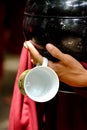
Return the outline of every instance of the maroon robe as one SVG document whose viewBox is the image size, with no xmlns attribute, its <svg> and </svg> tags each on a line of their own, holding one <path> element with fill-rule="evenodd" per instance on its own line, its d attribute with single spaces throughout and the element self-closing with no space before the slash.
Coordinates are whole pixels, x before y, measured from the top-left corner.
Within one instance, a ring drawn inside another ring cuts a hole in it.
<svg viewBox="0 0 87 130">
<path fill-rule="evenodd" d="M 23 96 L 20 92 L 19 88 L 18 87 L 18 79 L 21 73 L 25 70 L 29 68 L 29 69 L 33 66 L 31 65 L 30 54 L 29 56 L 28 51 L 27 49 L 23 47 L 20 59 L 20 62 L 18 71 L 14 86 L 14 90 L 12 100 L 11 106 L 9 119 L 9 123 L 8 130 L 38 130 L 37 119 L 36 109 L 35 102 L 30 99 L 26 96 Z"/>
</svg>

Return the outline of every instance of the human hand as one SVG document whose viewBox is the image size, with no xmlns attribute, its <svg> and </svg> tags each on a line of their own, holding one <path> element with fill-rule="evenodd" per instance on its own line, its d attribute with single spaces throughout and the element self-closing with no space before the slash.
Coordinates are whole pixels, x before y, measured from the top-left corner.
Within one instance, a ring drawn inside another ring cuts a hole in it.
<svg viewBox="0 0 87 130">
<path fill-rule="evenodd" d="M 51 61 L 48 62 L 48 66 L 52 68 L 57 74 L 59 78 L 59 80 L 71 86 L 76 87 L 83 87 L 87 86 L 87 70 L 83 68 L 83 66 L 75 59 L 71 56 L 67 54 L 62 53 L 58 48 L 51 44 L 47 44 L 46 47 L 47 51 L 54 57 L 58 59 L 58 62 L 55 62 L 55 63 Z M 25 43 L 31 54 L 31 57 L 33 58 L 33 62 L 35 65 L 38 61 L 41 65 L 42 64 L 43 58 L 33 45 L 33 42 L 32 41 L 29 41 L 25 42 Z"/>
</svg>

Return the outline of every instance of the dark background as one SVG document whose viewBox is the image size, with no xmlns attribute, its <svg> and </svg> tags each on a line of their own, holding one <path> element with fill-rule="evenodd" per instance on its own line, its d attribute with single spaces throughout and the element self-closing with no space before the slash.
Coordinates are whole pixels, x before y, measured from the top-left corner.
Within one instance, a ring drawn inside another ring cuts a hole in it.
<svg viewBox="0 0 87 130">
<path fill-rule="evenodd" d="M 8 124 L 10 108 L 13 91 L 16 75 L 18 68 L 20 57 L 20 55 L 24 40 L 23 29 L 22 25 L 23 21 L 23 17 L 25 6 L 26 0 L 0 0 L 0 130 L 8 130 Z"/>
</svg>

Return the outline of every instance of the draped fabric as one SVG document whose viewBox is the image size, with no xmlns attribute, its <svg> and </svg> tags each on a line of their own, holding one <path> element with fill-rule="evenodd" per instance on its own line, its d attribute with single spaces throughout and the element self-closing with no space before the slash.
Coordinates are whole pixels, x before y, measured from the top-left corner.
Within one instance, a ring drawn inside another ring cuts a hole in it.
<svg viewBox="0 0 87 130">
<path fill-rule="evenodd" d="M 87 99 L 77 94 L 70 93 L 66 93 L 58 92 L 58 93 L 55 98 L 50 101 L 49 102 L 44 104 L 44 111 L 46 119 L 45 119 L 46 121 L 43 126 L 44 130 L 87 130 Z"/>
<path fill-rule="evenodd" d="M 24 70 L 29 69 L 32 67 L 32 66 L 29 53 L 27 49 L 23 47 L 20 58 L 19 68 L 17 74 L 14 86 L 14 88 L 12 100 L 10 112 L 9 121 L 9 125 L 8 130 L 38 130 L 36 111 L 36 109 L 35 102 L 30 99 L 26 96 L 23 96 L 20 92 L 19 88 L 18 87 L 18 79 L 20 75 Z"/>
<path fill-rule="evenodd" d="M 19 88 L 18 87 L 18 79 L 20 75 L 24 70 L 32 68 L 31 60 L 30 59 L 30 55 L 27 49 L 23 47 L 20 58 L 19 69 L 18 68 L 17 76 L 15 81 L 13 95 L 10 112 L 9 119 L 9 125 L 8 130 L 87 130 L 87 88 L 73 88 L 73 91 L 76 93 L 69 92 L 65 92 L 59 91 L 55 97 L 50 101 L 45 103 L 36 103 L 30 99 L 26 96 L 23 96 L 20 92 Z M 86 68 L 87 68 L 87 64 L 82 62 L 83 66 Z"/>
</svg>

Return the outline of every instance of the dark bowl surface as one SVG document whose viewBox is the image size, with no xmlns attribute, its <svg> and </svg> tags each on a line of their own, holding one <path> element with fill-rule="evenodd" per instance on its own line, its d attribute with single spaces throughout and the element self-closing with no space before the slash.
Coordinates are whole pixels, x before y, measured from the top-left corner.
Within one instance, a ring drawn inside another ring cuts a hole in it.
<svg viewBox="0 0 87 130">
<path fill-rule="evenodd" d="M 48 43 L 52 43 L 62 51 L 65 53 L 72 55 L 75 58 L 80 61 L 87 61 L 86 54 L 87 56 L 87 1 L 83 0 L 74 0 L 76 1 L 67 0 L 28 0 L 26 6 L 24 14 L 23 26 L 25 38 L 28 40 L 32 40 L 43 47 L 45 49 L 39 51 L 42 55 L 47 57 L 47 58 L 51 60 L 56 61 L 55 58 L 54 58 L 46 51 L 45 46 Z"/>
</svg>

